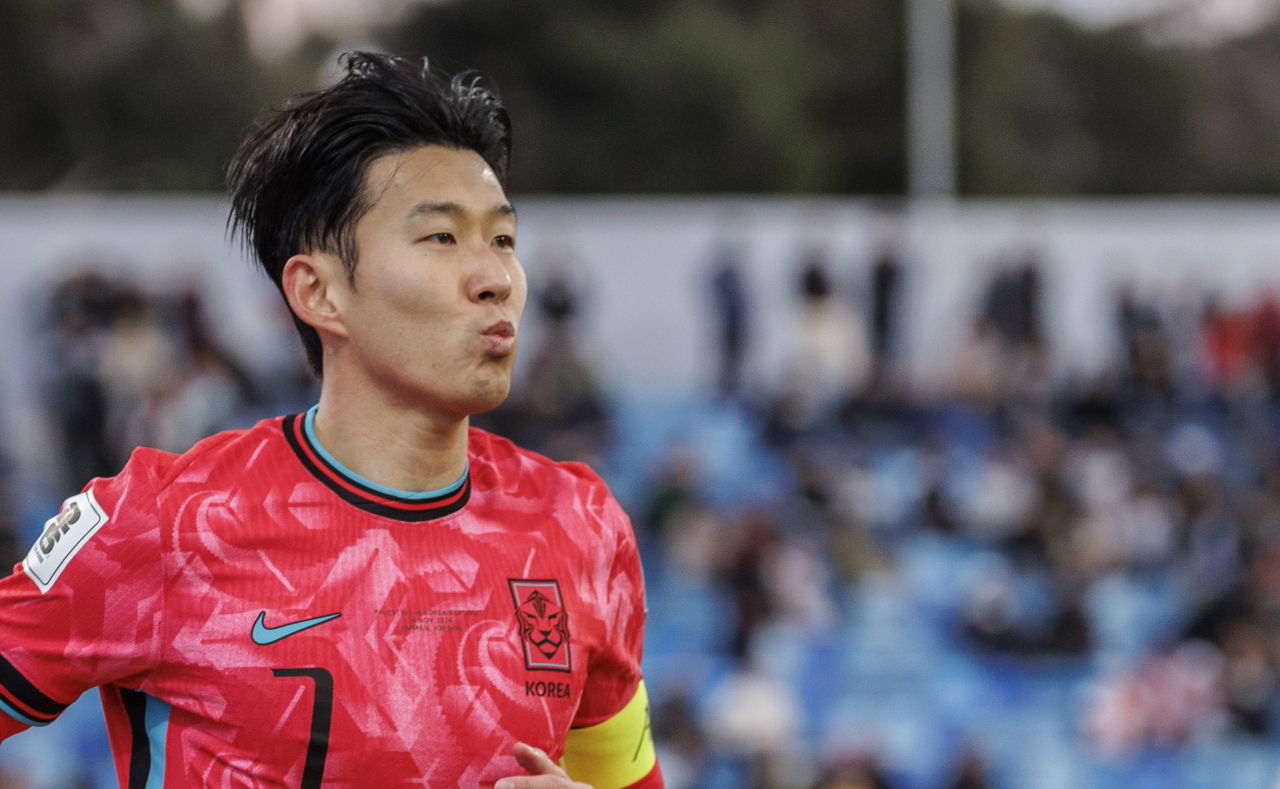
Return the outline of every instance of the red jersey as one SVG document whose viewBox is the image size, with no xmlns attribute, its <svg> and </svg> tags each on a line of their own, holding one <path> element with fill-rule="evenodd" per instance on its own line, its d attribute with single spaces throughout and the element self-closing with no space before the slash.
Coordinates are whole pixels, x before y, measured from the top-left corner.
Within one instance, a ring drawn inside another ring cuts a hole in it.
<svg viewBox="0 0 1280 789">
<path fill-rule="evenodd" d="M 637 693 L 645 613 L 640 565 L 629 521 L 600 479 L 583 464 L 552 462 L 480 430 L 469 432 L 468 473 L 457 487 L 429 497 L 397 495 L 346 472 L 308 434 L 303 416 L 290 416 L 210 437 L 182 456 L 139 448 L 118 477 L 95 480 L 67 502 L 11 577 L 0 581 L 0 709 L 34 726 L 49 722 L 86 689 L 99 685 L 122 787 L 338 787 L 479 787 L 522 772 L 511 754 L 517 739 L 560 758 L 569 728 L 596 726 L 620 712 Z"/>
</svg>

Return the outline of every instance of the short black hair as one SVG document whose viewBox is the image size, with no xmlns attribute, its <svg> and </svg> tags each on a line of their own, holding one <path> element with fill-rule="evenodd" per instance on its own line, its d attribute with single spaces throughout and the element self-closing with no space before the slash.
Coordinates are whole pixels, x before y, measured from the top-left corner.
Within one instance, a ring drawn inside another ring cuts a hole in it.
<svg viewBox="0 0 1280 789">
<path fill-rule="evenodd" d="M 484 76 L 471 70 L 451 77 L 431 67 L 426 58 L 419 60 L 362 52 L 348 52 L 340 58 L 347 73 L 331 87 L 293 97 L 264 122 L 251 130 L 228 167 L 228 182 L 231 204 L 230 224 L 283 294 L 282 271 L 290 256 L 307 251 L 326 251 L 339 255 L 353 281 L 358 258 L 353 229 L 370 207 L 364 187 L 369 164 L 384 155 L 430 145 L 473 150 L 487 162 L 505 190 L 511 142 L 510 116 Z M 293 315 L 312 371 L 321 375 L 322 348 L 317 331 Z"/>
</svg>

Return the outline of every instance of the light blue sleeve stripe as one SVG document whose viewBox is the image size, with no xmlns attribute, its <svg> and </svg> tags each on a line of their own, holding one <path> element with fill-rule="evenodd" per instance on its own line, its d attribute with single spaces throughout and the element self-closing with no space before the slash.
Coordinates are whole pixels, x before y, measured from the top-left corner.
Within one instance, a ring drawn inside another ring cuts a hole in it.
<svg viewBox="0 0 1280 789">
<path fill-rule="evenodd" d="M 34 719 L 22 713 L 8 703 L 0 696 L 0 709 L 6 714 L 18 721 L 27 725 L 37 727 L 45 726 L 52 722 Z"/>
<path fill-rule="evenodd" d="M 170 713 L 170 705 L 148 694 L 146 700 L 144 722 L 148 737 L 150 749 L 150 768 L 145 789 L 162 789 L 165 771 L 165 750 L 167 739 L 167 729 Z"/>
</svg>

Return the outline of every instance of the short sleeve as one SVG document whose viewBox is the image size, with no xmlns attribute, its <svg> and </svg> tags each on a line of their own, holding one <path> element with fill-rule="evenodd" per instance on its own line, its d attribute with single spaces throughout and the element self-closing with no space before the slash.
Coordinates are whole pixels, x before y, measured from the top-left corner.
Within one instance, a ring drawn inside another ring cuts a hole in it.
<svg viewBox="0 0 1280 789">
<path fill-rule="evenodd" d="M 607 637 L 589 665 L 582 698 L 572 726 L 578 728 L 593 726 L 612 718 L 630 702 L 642 678 L 641 665 L 645 622 L 647 614 L 643 574 L 633 531 L 628 517 L 610 494 L 599 511 L 609 531 L 617 536 L 615 552 L 608 581 L 608 595 L 603 611 Z"/>
<path fill-rule="evenodd" d="M 160 523 L 157 510 L 153 452 L 138 450 L 118 477 L 93 480 L 46 522 L 39 538 L 11 575 L 0 581 L 0 710 L 28 725 L 46 725 L 87 689 L 115 682 L 133 688 L 158 665 L 162 652 L 163 570 Z"/>
</svg>

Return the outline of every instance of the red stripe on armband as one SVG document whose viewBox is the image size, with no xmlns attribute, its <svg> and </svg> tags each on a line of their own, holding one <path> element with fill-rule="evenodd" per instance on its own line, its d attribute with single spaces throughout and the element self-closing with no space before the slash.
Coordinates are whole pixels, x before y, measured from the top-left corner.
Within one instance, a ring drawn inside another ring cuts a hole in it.
<svg viewBox="0 0 1280 789">
<path fill-rule="evenodd" d="M 664 782 L 659 763 L 655 762 L 654 766 L 646 776 L 638 781 L 631 784 L 623 789 L 664 789 Z"/>
</svg>

